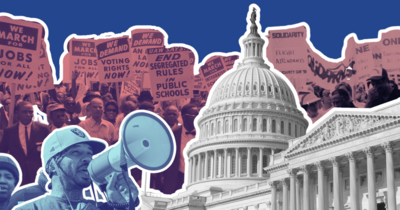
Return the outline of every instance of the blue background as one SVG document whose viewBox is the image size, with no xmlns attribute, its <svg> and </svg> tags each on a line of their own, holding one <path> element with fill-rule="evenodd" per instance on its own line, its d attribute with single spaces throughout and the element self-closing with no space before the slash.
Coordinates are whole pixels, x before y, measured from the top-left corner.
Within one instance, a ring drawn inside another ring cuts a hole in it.
<svg viewBox="0 0 400 210">
<path fill-rule="evenodd" d="M 23 16 L 41 19 L 47 24 L 49 31 L 50 48 L 56 69 L 59 70 L 59 59 L 63 51 L 64 40 L 71 34 L 75 33 L 79 35 L 98 34 L 111 31 L 115 33 L 125 32 L 129 27 L 136 25 L 154 25 L 163 28 L 169 35 L 168 43 L 184 43 L 192 46 L 197 50 L 200 61 L 208 54 L 214 52 L 223 52 L 240 51 L 238 40 L 246 30 L 246 17 L 250 3 L 257 3 L 261 10 L 261 23 L 263 33 L 268 26 L 278 26 L 289 25 L 305 21 L 311 28 L 311 41 L 317 49 L 330 58 L 340 58 L 344 39 L 350 33 L 356 33 L 359 39 L 376 38 L 379 30 L 392 26 L 400 26 L 399 10 L 398 3 L 387 1 L 372 2 L 366 1 L 349 2 L 341 1 L 332 1 L 328 3 L 317 1 L 303 1 L 299 2 L 281 1 L 195 1 L 90 1 L 86 0 L 80 1 L 11 1 L 5 2 L 1 1 L 0 12 L 5 12 L 18 16 Z"/>
</svg>

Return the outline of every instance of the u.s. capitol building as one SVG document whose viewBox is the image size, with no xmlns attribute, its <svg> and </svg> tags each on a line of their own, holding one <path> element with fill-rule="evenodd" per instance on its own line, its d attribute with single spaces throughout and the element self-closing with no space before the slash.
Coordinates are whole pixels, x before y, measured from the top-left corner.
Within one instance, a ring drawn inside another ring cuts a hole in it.
<svg viewBox="0 0 400 210">
<path fill-rule="evenodd" d="M 394 101 L 371 110 L 363 109 L 334 109 L 312 129 L 306 133 L 308 122 L 298 107 L 296 99 L 297 95 L 278 71 L 270 69 L 264 62 L 264 40 L 259 34 L 256 19 L 256 12 L 253 11 L 249 19 L 249 30 L 243 39 L 242 60 L 235 70 L 230 70 L 216 83 L 208 102 L 197 119 L 199 131 L 196 139 L 186 150 L 189 159 L 186 170 L 186 192 L 170 200 L 166 208 L 156 207 L 152 209 L 187 210 L 212 210 L 262 210 L 317 210 L 340 209 L 365 210 L 396 209 L 400 209 L 400 160 L 399 155 L 400 125 L 400 100 Z"/>
</svg>

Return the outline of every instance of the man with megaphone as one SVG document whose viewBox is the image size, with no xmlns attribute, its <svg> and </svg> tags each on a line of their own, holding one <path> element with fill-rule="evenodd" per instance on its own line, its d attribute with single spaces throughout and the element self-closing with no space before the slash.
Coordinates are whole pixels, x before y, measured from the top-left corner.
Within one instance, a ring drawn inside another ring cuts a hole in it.
<svg viewBox="0 0 400 210">
<path fill-rule="evenodd" d="M 88 169 L 89 164 L 92 160 L 92 156 L 101 152 L 108 146 L 105 141 L 97 139 L 91 139 L 87 132 L 77 126 L 69 126 L 54 131 L 45 139 L 42 151 L 42 163 L 46 173 L 51 180 L 51 193 L 41 198 L 28 203 L 24 203 L 22 206 L 15 208 L 20 210 L 47 209 L 53 210 L 62 209 L 80 210 L 109 209 L 128 209 L 132 209 L 139 204 L 138 191 L 135 185 L 129 177 L 126 171 L 112 174 L 105 186 L 99 187 L 106 192 L 107 203 L 95 202 L 91 200 L 85 200 L 83 196 L 83 189 L 90 186 L 94 189 Z"/>
</svg>

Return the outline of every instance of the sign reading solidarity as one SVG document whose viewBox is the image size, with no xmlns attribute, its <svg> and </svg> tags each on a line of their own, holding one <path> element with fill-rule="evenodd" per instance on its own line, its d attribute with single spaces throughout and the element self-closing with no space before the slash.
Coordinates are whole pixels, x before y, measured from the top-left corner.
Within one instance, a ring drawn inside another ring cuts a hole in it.
<svg viewBox="0 0 400 210">
<path fill-rule="evenodd" d="M 41 49 L 42 26 L 37 23 L 20 20 L 14 20 L 8 17 L 0 16 L 0 81 L 23 84 L 33 84 L 37 78 L 37 68 L 39 65 L 39 57 Z"/>
<path fill-rule="evenodd" d="M 185 48 L 179 47 L 175 47 L 171 48 L 151 48 L 146 51 L 149 57 L 149 65 L 151 81 L 151 91 L 155 101 L 176 100 L 174 99 L 193 98 L 193 67 L 190 63 L 189 54 L 191 51 Z"/>
<path fill-rule="evenodd" d="M 39 64 L 37 72 L 37 80 L 34 81 L 28 84 L 17 84 L 16 93 L 17 94 L 23 94 L 30 93 L 47 90 L 54 89 L 52 73 L 51 65 L 50 64 L 47 56 L 45 42 L 44 40 L 41 40 L 41 47 L 39 60 Z"/>
<path fill-rule="evenodd" d="M 90 39 L 76 39 L 74 38 L 70 40 L 69 46 L 70 46 L 69 52 L 71 53 L 69 58 L 70 62 L 70 71 L 76 70 L 80 74 L 85 72 L 87 81 L 99 81 L 97 65 L 98 63 L 96 56 L 96 50 L 95 46 L 97 41 Z"/>
<path fill-rule="evenodd" d="M 99 44 L 96 46 L 97 50 L 97 55 L 99 63 L 99 67 L 100 79 L 101 82 L 114 82 L 125 81 L 134 79 L 134 73 L 131 74 L 131 67 L 130 62 L 131 58 L 129 52 L 130 51 L 128 37 L 115 38 L 104 40 L 98 40 Z"/>
</svg>

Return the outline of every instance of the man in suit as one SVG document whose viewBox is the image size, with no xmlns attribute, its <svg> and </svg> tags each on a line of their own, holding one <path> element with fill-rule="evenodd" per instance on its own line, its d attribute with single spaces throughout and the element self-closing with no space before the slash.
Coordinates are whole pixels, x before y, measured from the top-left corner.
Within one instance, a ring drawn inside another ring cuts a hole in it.
<svg viewBox="0 0 400 210">
<path fill-rule="evenodd" d="M 33 107 L 31 103 L 26 101 L 22 101 L 15 106 L 15 113 L 19 122 L 6 129 L 5 129 L 3 138 L 0 143 L 0 152 L 4 153 L 8 153 L 14 157 L 18 162 L 22 170 L 23 176 L 22 185 L 34 182 L 37 171 L 41 166 L 41 159 L 40 154 L 42 143 L 49 133 L 48 127 L 40 123 L 32 121 L 33 115 Z"/>
</svg>

